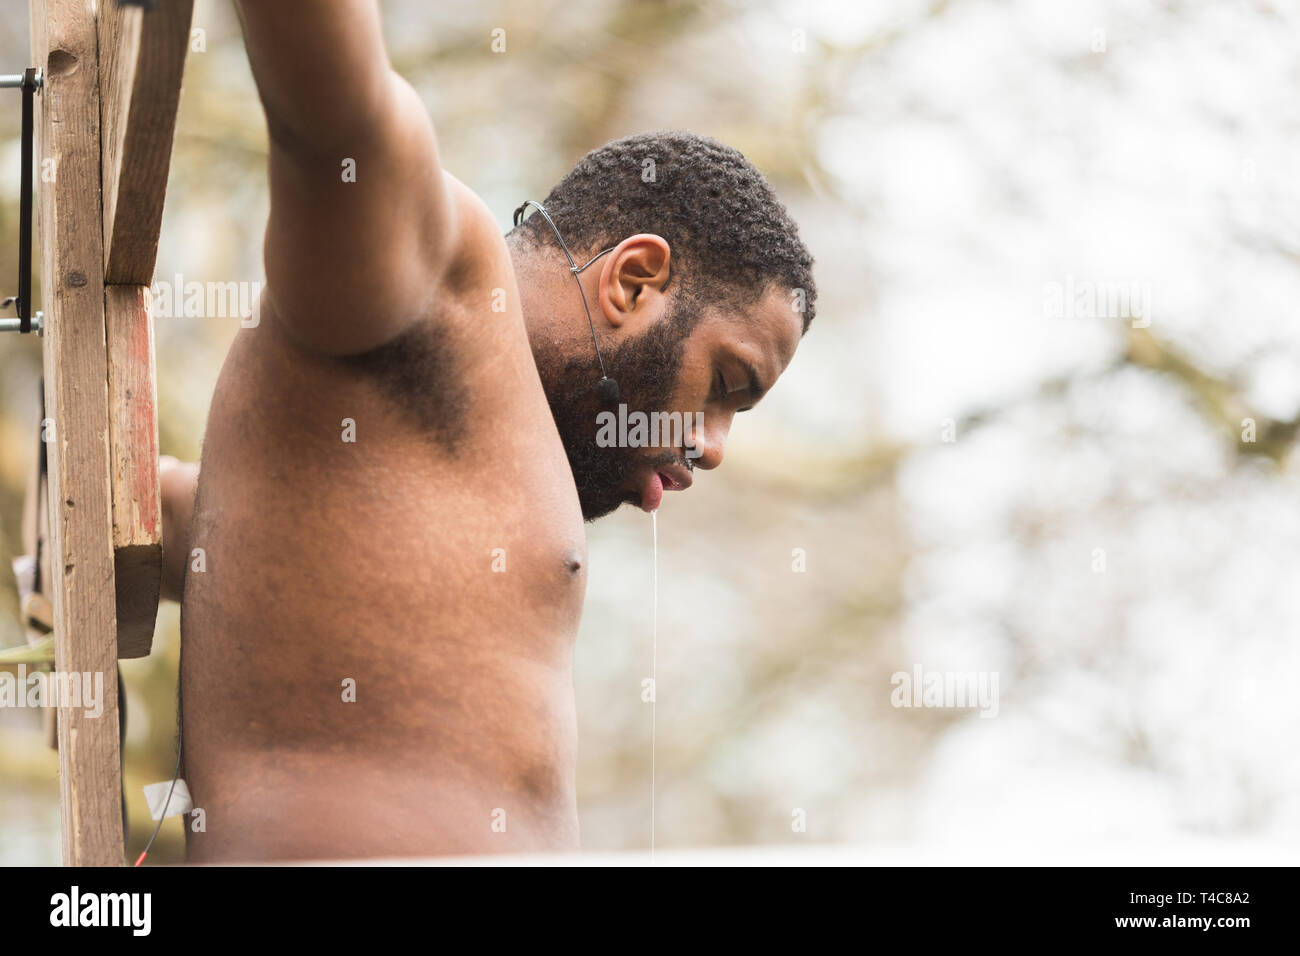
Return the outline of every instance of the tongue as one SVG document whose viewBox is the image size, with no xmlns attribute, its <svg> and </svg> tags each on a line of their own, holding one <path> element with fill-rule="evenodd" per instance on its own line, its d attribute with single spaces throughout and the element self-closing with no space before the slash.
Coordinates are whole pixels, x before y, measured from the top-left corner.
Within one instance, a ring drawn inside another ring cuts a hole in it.
<svg viewBox="0 0 1300 956">
<path fill-rule="evenodd" d="M 652 471 L 647 481 L 641 497 L 641 509 L 647 512 L 653 512 L 657 510 L 663 497 L 663 486 L 661 477 L 658 473 Z"/>
</svg>

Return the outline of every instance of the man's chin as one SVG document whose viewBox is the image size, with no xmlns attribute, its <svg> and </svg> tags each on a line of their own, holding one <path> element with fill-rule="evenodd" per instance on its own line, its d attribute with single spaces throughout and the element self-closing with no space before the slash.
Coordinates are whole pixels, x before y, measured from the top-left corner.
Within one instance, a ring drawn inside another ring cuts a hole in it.
<svg viewBox="0 0 1300 956">
<path fill-rule="evenodd" d="M 612 488 L 606 487 L 594 492 L 591 488 L 579 488 L 579 502 L 585 522 L 589 523 L 611 514 L 626 504 L 641 510 L 643 503 L 641 490 L 626 490 L 626 485 Z"/>
<path fill-rule="evenodd" d="M 627 503 L 640 508 L 642 492 L 635 476 L 642 473 L 647 466 L 642 458 L 624 453 L 618 459 L 599 459 L 599 467 L 575 467 L 575 476 L 580 506 L 585 521 L 589 523 L 612 513 Z M 621 448 L 604 451 L 625 452 Z"/>
<path fill-rule="evenodd" d="M 611 514 L 625 504 L 640 506 L 635 496 L 628 495 L 620 499 L 614 499 L 603 497 L 598 500 L 591 500 L 580 496 L 580 503 L 585 523 L 590 523 Z"/>
</svg>

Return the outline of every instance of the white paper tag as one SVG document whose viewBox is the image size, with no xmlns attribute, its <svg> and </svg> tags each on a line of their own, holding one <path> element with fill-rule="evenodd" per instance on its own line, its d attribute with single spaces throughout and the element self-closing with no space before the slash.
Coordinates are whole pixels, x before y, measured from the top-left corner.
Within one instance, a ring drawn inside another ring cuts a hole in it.
<svg viewBox="0 0 1300 956">
<path fill-rule="evenodd" d="M 145 786 L 143 790 L 149 807 L 151 819 L 158 820 L 163 817 L 163 809 L 166 805 L 166 816 L 170 817 L 190 812 L 193 808 L 193 802 L 184 778 L 177 778 L 174 791 L 170 780 Z M 170 801 L 167 799 L 170 792 Z"/>
</svg>

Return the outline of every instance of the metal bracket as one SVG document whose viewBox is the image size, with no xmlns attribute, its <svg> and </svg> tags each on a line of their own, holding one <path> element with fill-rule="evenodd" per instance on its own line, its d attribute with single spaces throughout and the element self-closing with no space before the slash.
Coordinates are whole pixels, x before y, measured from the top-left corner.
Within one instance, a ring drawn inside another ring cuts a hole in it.
<svg viewBox="0 0 1300 956">
<path fill-rule="evenodd" d="M 0 88 L 17 88 L 22 90 L 22 133 L 20 189 L 19 265 L 18 294 L 0 301 L 0 309 L 15 305 L 17 313 L 17 319 L 0 319 L 0 331 L 41 332 L 44 313 L 31 311 L 31 282 L 33 233 L 32 220 L 32 164 L 34 160 L 34 95 L 43 85 L 43 75 L 35 68 L 29 68 L 22 73 L 0 75 Z"/>
</svg>

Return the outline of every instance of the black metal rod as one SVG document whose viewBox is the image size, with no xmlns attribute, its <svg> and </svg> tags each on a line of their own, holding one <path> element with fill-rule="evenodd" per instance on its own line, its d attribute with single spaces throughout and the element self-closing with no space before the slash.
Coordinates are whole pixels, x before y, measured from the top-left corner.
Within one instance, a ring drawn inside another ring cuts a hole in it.
<svg viewBox="0 0 1300 956">
<path fill-rule="evenodd" d="M 36 68 L 28 68 L 23 74 L 22 97 L 22 140 L 20 190 L 19 278 L 17 300 L 17 311 L 21 333 L 29 333 L 32 327 L 31 314 L 31 286 L 33 233 L 32 220 L 33 191 L 32 168 L 34 161 L 34 95 L 36 88 Z"/>
</svg>

